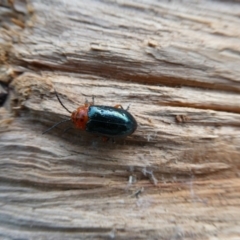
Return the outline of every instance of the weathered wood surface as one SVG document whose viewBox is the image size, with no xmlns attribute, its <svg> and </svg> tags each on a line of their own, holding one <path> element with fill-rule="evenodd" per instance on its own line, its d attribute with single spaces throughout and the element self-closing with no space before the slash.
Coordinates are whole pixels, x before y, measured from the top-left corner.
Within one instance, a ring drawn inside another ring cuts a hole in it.
<svg viewBox="0 0 240 240">
<path fill-rule="evenodd" d="M 240 181 L 239 177 L 240 145 L 240 3 L 236 1 L 103 1 L 70 1 L 58 0 L 44 1 L 36 0 L 20 1 L 0 1 L 0 15 L 1 83 L 10 84 L 8 99 L 0 110 L 0 239 L 81 239 L 85 238 L 148 239 L 237 239 L 240 235 Z M 73 130 L 62 134 L 68 123 L 44 135 L 40 134 L 50 125 L 69 116 L 57 101 L 52 88 L 57 89 L 64 104 L 72 110 L 94 95 L 98 104 L 114 105 L 120 103 L 125 106 L 131 103 L 130 111 L 136 118 L 139 124 L 137 131 L 124 141 L 103 143 L 101 139 Z"/>
</svg>

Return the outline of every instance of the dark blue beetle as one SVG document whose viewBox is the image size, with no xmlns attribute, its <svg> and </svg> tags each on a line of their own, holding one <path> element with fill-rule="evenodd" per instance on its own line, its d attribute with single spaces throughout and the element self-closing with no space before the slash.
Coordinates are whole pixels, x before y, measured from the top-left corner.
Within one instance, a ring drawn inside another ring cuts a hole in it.
<svg viewBox="0 0 240 240">
<path fill-rule="evenodd" d="M 137 128 L 137 123 L 135 119 L 128 111 L 123 109 L 121 105 L 117 105 L 114 107 L 98 105 L 94 105 L 94 103 L 86 103 L 82 106 L 77 108 L 75 111 L 71 112 L 64 106 L 59 97 L 56 91 L 55 91 L 57 98 L 59 102 L 71 115 L 71 119 L 64 120 L 57 123 L 42 133 L 46 133 L 58 125 L 64 122 L 68 121 L 72 121 L 75 127 L 82 130 L 107 138 L 112 138 L 125 137 L 132 134 Z"/>
</svg>

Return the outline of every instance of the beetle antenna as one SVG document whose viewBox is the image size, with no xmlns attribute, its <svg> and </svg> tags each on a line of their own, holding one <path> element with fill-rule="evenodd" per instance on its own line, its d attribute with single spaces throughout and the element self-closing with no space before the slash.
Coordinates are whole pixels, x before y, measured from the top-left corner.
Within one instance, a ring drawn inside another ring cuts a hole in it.
<svg viewBox="0 0 240 240">
<path fill-rule="evenodd" d="M 65 119 L 55 124 L 43 132 L 42 134 L 44 134 L 48 132 L 59 125 L 65 122 L 70 121 L 72 120 L 70 119 Z"/>
<path fill-rule="evenodd" d="M 62 107 L 68 111 L 69 113 L 73 113 L 71 111 L 66 108 L 68 107 L 65 107 L 60 99 L 58 94 L 56 90 L 54 89 L 56 95 L 59 102 L 62 106 Z"/>
</svg>

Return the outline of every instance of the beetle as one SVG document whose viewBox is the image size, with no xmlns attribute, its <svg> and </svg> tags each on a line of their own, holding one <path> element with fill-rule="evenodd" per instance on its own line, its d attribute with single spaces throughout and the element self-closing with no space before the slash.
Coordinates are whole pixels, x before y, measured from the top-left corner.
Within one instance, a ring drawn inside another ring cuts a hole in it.
<svg viewBox="0 0 240 240">
<path fill-rule="evenodd" d="M 84 105 L 79 107 L 74 111 L 72 112 L 65 107 L 60 98 L 56 90 L 54 89 L 58 100 L 62 107 L 71 114 L 71 118 L 59 122 L 55 124 L 51 127 L 42 133 L 44 134 L 51 130 L 63 122 L 72 121 L 73 125 L 78 129 L 100 136 L 104 137 L 104 139 L 115 138 L 123 138 L 128 136 L 132 134 L 137 128 L 137 123 L 134 117 L 128 112 L 128 108 L 124 110 L 121 105 L 117 105 L 113 107 L 109 106 L 101 105 L 95 105 L 93 100 L 90 104 L 87 100 Z"/>
</svg>

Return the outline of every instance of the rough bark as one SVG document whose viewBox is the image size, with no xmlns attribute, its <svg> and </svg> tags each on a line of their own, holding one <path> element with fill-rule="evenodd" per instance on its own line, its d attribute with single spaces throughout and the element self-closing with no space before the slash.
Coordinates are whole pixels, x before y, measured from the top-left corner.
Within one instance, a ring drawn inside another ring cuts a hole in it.
<svg viewBox="0 0 240 240">
<path fill-rule="evenodd" d="M 239 226 L 240 222 L 240 182 L 239 178 L 240 142 L 240 3 L 236 1 L 160 1 L 153 0 L 139 1 L 107 1 L 19 0 L 15 1 L 0 1 L 0 60 L 1 64 L 0 79 L 3 87 L 0 91 L 1 102 L 5 100 L 5 86 L 9 86 L 7 102 L 0 109 L 0 236 L 4 239 L 109 239 L 235 239 L 240 236 Z M 73 129 L 63 132 L 71 123 L 63 124 L 45 135 L 40 134 L 54 123 L 69 116 L 56 99 L 54 87 L 65 104 L 71 111 L 95 95 L 96 104 L 113 106 L 119 103 L 125 107 L 131 104 L 130 111 L 138 120 L 138 129 L 134 134 L 123 140 L 104 142 L 100 138 Z"/>
</svg>

